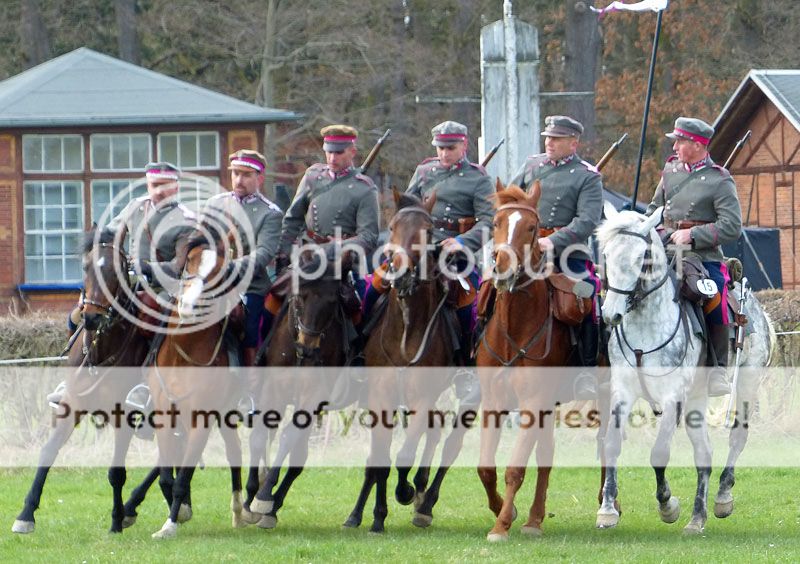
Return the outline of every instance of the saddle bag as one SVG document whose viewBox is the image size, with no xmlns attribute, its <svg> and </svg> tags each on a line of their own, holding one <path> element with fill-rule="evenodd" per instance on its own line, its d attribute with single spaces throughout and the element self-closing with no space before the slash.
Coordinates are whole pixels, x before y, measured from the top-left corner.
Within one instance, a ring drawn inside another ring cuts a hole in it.
<svg viewBox="0 0 800 564">
<path fill-rule="evenodd" d="M 688 301 L 703 306 L 713 295 L 709 296 L 705 286 L 709 280 L 709 275 L 699 256 L 692 254 L 687 254 L 682 257 L 682 281 L 680 291 L 680 296 Z"/>
<path fill-rule="evenodd" d="M 568 325 L 575 326 L 579 325 L 587 315 L 591 314 L 593 302 L 592 297 L 594 288 L 589 282 L 572 278 L 562 273 L 554 273 L 546 279 L 551 289 L 551 305 L 553 314 L 556 319 Z"/>
<path fill-rule="evenodd" d="M 490 278 L 482 282 L 478 295 L 477 308 L 477 317 L 484 322 L 490 318 L 494 310 L 496 295 L 496 290 Z"/>
</svg>

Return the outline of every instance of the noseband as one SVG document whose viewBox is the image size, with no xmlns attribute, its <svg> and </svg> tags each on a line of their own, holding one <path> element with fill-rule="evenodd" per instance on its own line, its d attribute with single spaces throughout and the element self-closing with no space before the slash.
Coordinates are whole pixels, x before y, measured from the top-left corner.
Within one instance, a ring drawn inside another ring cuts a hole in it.
<svg viewBox="0 0 800 564">
<path fill-rule="evenodd" d="M 508 203 L 497 208 L 497 212 L 505 210 L 517 210 L 532 214 L 534 217 L 537 228 L 540 222 L 538 210 L 532 206 L 520 203 Z M 512 291 L 514 288 L 516 279 L 521 275 L 525 268 L 525 258 L 519 250 L 509 244 L 503 244 L 504 248 L 510 248 L 516 257 L 517 261 L 517 268 L 513 275 L 511 286 Z M 537 263 L 534 268 L 535 272 L 539 270 L 546 255 L 541 254 Z M 496 262 L 497 250 L 495 249 L 493 256 Z M 534 235 L 533 244 L 535 244 L 536 239 Z M 523 286 L 527 286 L 529 282 Z M 496 273 L 496 264 L 495 266 Z"/>
<path fill-rule="evenodd" d="M 626 312 L 633 311 L 651 294 L 660 288 L 666 281 L 669 277 L 670 270 L 670 266 L 668 265 L 662 278 L 652 287 L 646 290 L 644 287 L 644 281 L 652 271 L 653 264 L 652 257 L 652 241 L 650 233 L 643 235 L 637 232 L 626 230 L 620 230 L 617 234 L 625 235 L 641 239 L 648 245 L 643 256 L 643 261 L 637 281 L 634 287 L 629 290 L 625 290 L 613 287 L 608 282 L 607 276 L 604 275 L 603 284 L 607 292 L 611 292 L 627 296 L 627 302 Z"/>
<path fill-rule="evenodd" d="M 81 306 L 91 305 L 100 309 L 103 320 L 100 326 L 95 332 L 99 333 L 111 326 L 117 317 L 118 312 L 115 308 L 115 304 L 117 300 L 111 300 L 110 303 L 104 303 L 91 299 L 86 296 L 85 287 L 81 292 Z M 127 257 L 122 249 L 110 243 L 99 243 L 99 248 L 109 248 L 118 253 L 124 261 L 124 264 L 127 268 Z M 119 293 L 119 288 L 114 297 L 116 298 Z M 120 288 L 123 282 L 119 280 Z M 122 270 L 128 270 L 126 268 Z"/>
</svg>

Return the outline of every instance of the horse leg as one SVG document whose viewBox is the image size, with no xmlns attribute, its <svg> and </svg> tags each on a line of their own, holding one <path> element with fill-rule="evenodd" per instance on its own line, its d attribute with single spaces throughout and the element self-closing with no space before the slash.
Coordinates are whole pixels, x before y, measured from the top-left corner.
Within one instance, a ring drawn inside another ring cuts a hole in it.
<svg viewBox="0 0 800 564">
<path fill-rule="evenodd" d="M 534 500 L 529 512 L 528 520 L 521 528 L 521 533 L 532 536 L 542 536 L 542 524 L 546 514 L 545 510 L 547 490 L 554 457 L 554 443 L 553 426 L 543 429 L 537 429 L 536 447 L 537 469 L 537 477 Z"/>
<path fill-rule="evenodd" d="M 256 513 L 269 514 L 273 511 L 274 501 L 273 490 L 278 483 L 281 469 L 285 460 L 289 455 L 302 434 L 304 430 L 293 425 L 289 425 L 282 431 L 278 449 L 276 453 L 274 462 L 270 466 L 267 472 L 267 476 L 250 505 L 250 510 Z"/>
<path fill-rule="evenodd" d="M 735 483 L 735 465 L 747 442 L 749 433 L 749 426 L 747 422 L 740 419 L 740 414 L 747 413 L 748 401 L 738 397 L 736 409 L 737 415 L 729 435 L 729 451 L 725 466 L 720 476 L 718 492 L 715 499 L 714 515 L 719 518 L 726 518 L 732 514 L 734 507 L 734 499 L 731 491 Z"/>
<path fill-rule="evenodd" d="M 425 444 L 416 473 L 413 480 L 415 492 L 413 497 L 415 509 L 418 509 L 424 499 L 430 478 L 432 463 L 436 448 L 441 438 L 441 430 L 438 428 L 430 428 L 425 433 Z"/>
<path fill-rule="evenodd" d="M 248 524 L 243 519 L 242 486 L 242 453 L 241 444 L 237 429 L 229 426 L 221 422 L 219 429 L 225 445 L 226 455 L 231 474 L 232 495 L 231 499 L 232 525 L 233 528 L 242 528 Z"/>
<path fill-rule="evenodd" d="M 114 450 L 112 464 L 109 468 L 108 473 L 108 480 L 112 488 L 113 492 L 112 525 L 109 531 L 113 533 L 121 533 L 123 529 L 123 522 L 125 515 L 125 510 L 122 492 L 127 476 L 125 464 L 125 460 L 133 435 L 133 430 L 129 427 L 125 426 L 115 427 Z"/>
<path fill-rule="evenodd" d="M 257 525 L 261 528 L 271 529 L 277 525 L 277 512 L 282 507 L 289 490 L 294 482 L 303 471 L 308 455 L 308 444 L 310 433 L 310 428 L 306 428 L 302 432 L 290 454 L 289 465 L 283 477 L 273 495 L 273 505 L 271 511 L 261 517 Z"/>
<path fill-rule="evenodd" d="M 246 486 L 246 499 L 244 503 L 244 519 L 251 524 L 257 523 L 261 519 L 261 514 L 251 513 L 250 505 L 254 499 L 260 486 L 260 460 L 266 456 L 268 432 L 266 426 L 254 425 L 249 438 L 250 456 L 250 464 Z"/>
<path fill-rule="evenodd" d="M 35 528 L 34 512 L 38 509 L 45 482 L 49 471 L 55 460 L 60 449 L 67 441 L 74 429 L 75 422 L 66 417 L 59 418 L 54 429 L 45 445 L 41 449 L 35 476 L 30 489 L 25 498 L 23 508 L 12 526 L 12 532 L 24 534 L 34 532 Z"/>
<path fill-rule="evenodd" d="M 481 421 L 485 423 L 481 424 L 479 464 L 477 472 L 486 492 L 488 500 L 488 506 L 495 516 L 498 517 L 503 504 L 503 499 L 500 495 L 497 486 L 497 479 L 496 454 L 501 436 L 501 432 L 505 417 L 498 415 L 494 423 L 490 423 L 489 413 L 499 414 L 497 410 L 491 411 L 485 406 L 481 415 Z M 487 390 L 487 386 L 482 383 L 482 389 Z"/>
<path fill-rule="evenodd" d="M 610 407 L 610 393 L 609 386 L 600 386 L 598 393 L 596 413 L 601 414 L 597 437 L 597 448 L 601 466 L 600 479 L 600 484 L 597 498 L 599 507 L 603 501 L 603 488 L 605 483 L 606 473 L 606 464 L 604 448 L 604 444 L 608 430 L 609 423 L 608 418 L 604 415 L 609 413 Z M 616 499 L 614 506 L 620 516 L 622 512 L 618 499 Z M 606 391 L 603 392 L 604 387 Z"/>
<path fill-rule="evenodd" d="M 125 515 L 122 522 L 122 527 L 127 528 L 135 524 L 138 515 L 137 510 L 145 498 L 147 493 L 152 485 L 159 476 L 160 468 L 156 466 L 152 468 L 141 483 L 133 489 L 128 500 L 124 505 L 124 511 Z"/>
<path fill-rule="evenodd" d="M 608 420 L 603 447 L 605 471 L 601 505 L 597 512 L 596 527 L 601 529 L 615 527 L 619 521 L 620 514 L 617 508 L 618 482 L 617 461 L 621 451 L 624 427 L 634 400 L 633 394 L 627 388 L 621 387 L 613 392 L 609 406 L 609 411 L 600 415 Z M 615 378 L 612 374 L 612 383 Z"/>
<path fill-rule="evenodd" d="M 707 404 L 705 397 L 695 400 L 690 400 L 687 404 L 686 431 L 692 443 L 697 474 L 697 485 L 691 521 L 684 528 L 684 532 L 688 534 L 698 534 L 703 532 L 707 517 L 707 507 L 708 485 L 711 472 L 712 454 L 712 446 L 710 440 L 705 416 Z M 690 416 L 694 414 L 699 414 L 699 418 Z"/>
<path fill-rule="evenodd" d="M 415 409 L 410 416 L 410 423 L 407 428 L 405 441 L 397 454 L 396 465 L 398 473 L 398 482 L 395 491 L 395 498 L 403 505 L 409 505 L 414 501 L 415 489 L 408 481 L 408 476 L 415 461 L 417 448 L 422 435 L 426 431 L 429 409 Z M 421 475 L 420 482 L 427 482 L 427 478 Z"/>
<path fill-rule="evenodd" d="M 440 463 L 430 487 L 425 494 L 421 504 L 417 507 L 415 516 L 412 523 L 417 526 L 429 526 L 432 520 L 432 510 L 438 500 L 441 487 L 446 474 L 456 459 L 462 448 L 464 435 L 470 427 L 464 423 L 464 413 L 469 409 L 465 407 L 460 407 L 455 422 L 454 427 L 448 436 L 443 447 Z"/>
<path fill-rule="evenodd" d="M 659 511 L 662 521 L 669 524 L 674 523 L 680 516 L 680 506 L 678 498 L 672 495 L 665 473 L 670 456 L 671 444 L 679 415 L 679 404 L 673 400 L 665 404 L 658 431 L 655 443 L 651 450 L 650 462 L 655 474 L 657 487 L 656 492 L 656 498 L 659 503 Z"/>
</svg>

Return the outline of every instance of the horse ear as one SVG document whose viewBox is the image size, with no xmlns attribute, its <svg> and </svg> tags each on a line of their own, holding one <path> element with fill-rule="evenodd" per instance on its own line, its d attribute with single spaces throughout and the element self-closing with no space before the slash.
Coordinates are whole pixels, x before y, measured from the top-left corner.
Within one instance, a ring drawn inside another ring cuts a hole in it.
<svg viewBox="0 0 800 564">
<path fill-rule="evenodd" d="M 428 211 L 429 215 L 431 213 L 435 204 L 437 198 L 436 194 L 436 190 L 433 190 L 429 197 L 425 198 L 422 203 L 424 208 Z"/>
<path fill-rule="evenodd" d="M 531 207 L 536 207 L 540 198 L 541 194 L 541 182 L 537 179 L 533 184 L 530 189 L 529 193 L 528 202 Z"/>
<path fill-rule="evenodd" d="M 495 188 L 497 193 L 502 192 L 505 188 L 505 187 L 499 177 L 496 178 L 496 183 Z"/>
<path fill-rule="evenodd" d="M 644 221 L 642 225 L 643 229 L 643 233 L 648 233 L 654 228 L 662 222 L 663 207 L 659 207 Z"/>
<path fill-rule="evenodd" d="M 399 203 L 402 196 L 402 194 L 397 188 L 395 185 L 392 185 L 391 188 L 395 205 L 397 207 L 399 207 Z"/>
<path fill-rule="evenodd" d="M 604 203 L 603 208 L 604 214 L 606 219 L 610 219 L 617 216 L 619 213 L 615 207 L 610 202 L 606 200 Z"/>
</svg>

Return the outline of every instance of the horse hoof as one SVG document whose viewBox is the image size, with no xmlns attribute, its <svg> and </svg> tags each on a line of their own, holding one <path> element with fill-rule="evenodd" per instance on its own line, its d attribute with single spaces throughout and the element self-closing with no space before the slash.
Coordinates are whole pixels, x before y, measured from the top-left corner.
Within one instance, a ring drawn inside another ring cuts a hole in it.
<svg viewBox="0 0 800 564">
<path fill-rule="evenodd" d="M 615 511 L 611 513 L 602 513 L 598 512 L 596 520 L 596 528 L 601 529 L 606 529 L 615 527 L 619 522 L 620 518 L 619 514 Z"/>
<path fill-rule="evenodd" d="M 128 528 L 129 528 L 135 524 L 137 520 L 137 515 L 133 515 L 129 516 L 127 515 L 123 518 L 122 523 L 122 525 L 123 529 Z"/>
<path fill-rule="evenodd" d="M 256 524 L 261 520 L 262 514 L 252 512 L 245 506 L 242 511 L 242 519 L 248 524 L 252 525 Z"/>
<path fill-rule="evenodd" d="M 177 523 L 184 523 L 188 521 L 192 518 L 193 514 L 191 506 L 187 504 L 181 504 L 177 517 Z"/>
<path fill-rule="evenodd" d="M 412 524 L 417 527 L 422 528 L 427 528 L 432 524 L 433 516 L 426 515 L 416 512 L 412 520 Z"/>
<path fill-rule="evenodd" d="M 347 528 L 356 528 L 360 527 L 361 523 L 361 519 L 351 516 L 349 516 L 347 520 L 343 523 L 342 527 Z"/>
<path fill-rule="evenodd" d="M 520 531 L 523 535 L 531 537 L 542 537 L 543 533 L 542 529 L 538 527 L 525 525 L 521 527 Z"/>
<path fill-rule="evenodd" d="M 683 532 L 686 535 L 698 535 L 704 532 L 704 524 L 698 520 L 693 519 L 684 527 Z"/>
<path fill-rule="evenodd" d="M 416 501 L 416 497 L 414 488 L 407 484 L 406 487 L 401 487 L 399 484 L 395 491 L 395 498 L 398 503 L 405 506 L 410 505 L 411 503 Z"/>
<path fill-rule="evenodd" d="M 178 524 L 168 519 L 164 524 L 160 530 L 150 536 L 156 540 L 165 539 L 175 538 L 177 535 Z"/>
<path fill-rule="evenodd" d="M 277 525 L 278 520 L 276 516 L 272 515 L 264 514 L 256 524 L 259 528 L 266 529 L 274 529 Z"/>
<path fill-rule="evenodd" d="M 413 502 L 415 511 L 419 510 L 419 509 L 422 505 L 425 499 L 425 493 L 423 492 L 418 492 L 414 494 Z"/>
<path fill-rule="evenodd" d="M 35 528 L 35 524 L 34 521 L 29 521 L 15 520 L 15 521 L 12 527 L 12 532 L 20 534 L 28 534 L 34 532 Z"/>
<path fill-rule="evenodd" d="M 370 534 L 382 534 L 385 532 L 385 528 L 383 523 L 380 523 L 374 522 L 369 531 Z"/>
<path fill-rule="evenodd" d="M 680 515 L 680 504 L 678 498 L 674 496 L 671 496 L 668 501 L 659 507 L 659 511 L 661 519 L 664 523 L 671 524 L 677 521 Z"/>
<path fill-rule="evenodd" d="M 718 518 L 725 518 L 729 516 L 733 513 L 734 505 L 733 495 L 729 494 L 726 496 L 716 496 L 714 507 L 714 515 Z"/>
<path fill-rule="evenodd" d="M 508 542 L 508 533 L 494 533 L 490 532 L 487 536 L 487 541 L 491 543 Z"/>
<path fill-rule="evenodd" d="M 518 512 L 517 509 L 515 505 L 512 505 L 512 515 L 511 519 L 512 523 L 516 520 L 518 516 Z"/>
<path fill-rule="evenodd" d="M 261 500 L 257 498 L 251 502 L 250 509 L 253 513 L 267 514 L 271 512 L 273 508 L 274 504 L 274 500 Z"/>
</svg>

